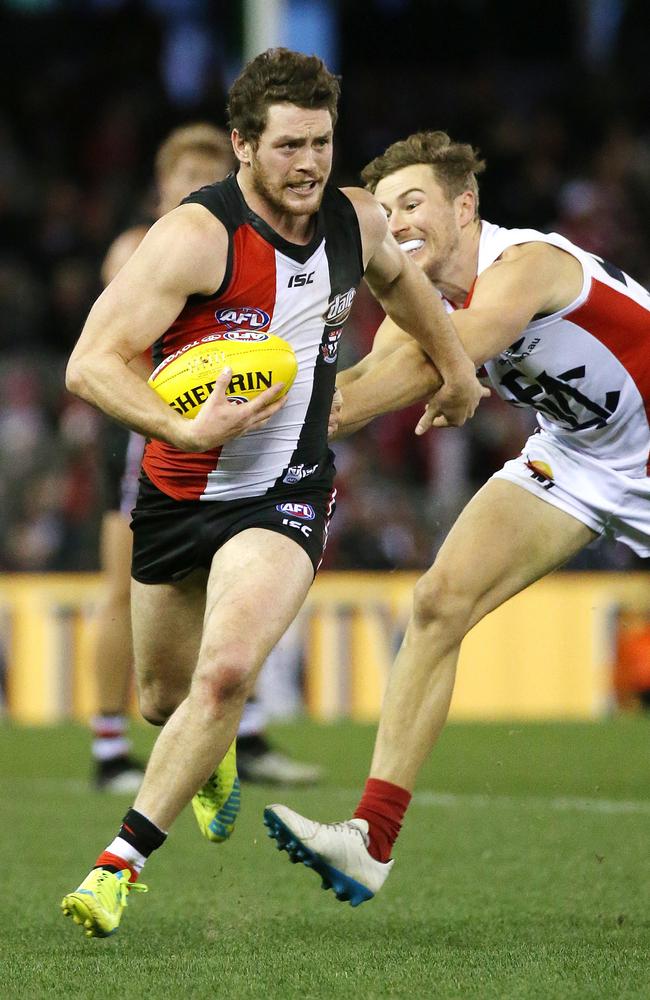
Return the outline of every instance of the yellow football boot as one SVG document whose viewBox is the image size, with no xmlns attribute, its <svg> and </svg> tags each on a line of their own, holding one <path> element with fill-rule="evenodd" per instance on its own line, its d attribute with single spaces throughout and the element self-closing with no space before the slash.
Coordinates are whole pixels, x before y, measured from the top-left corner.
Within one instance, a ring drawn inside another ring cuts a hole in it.
<svg viewBox="0 0 650 1000">
<path fill-rule="evenodd" d="M 195 795 L 192 800 L 192 806 L 201 832 L 210 841 L 220 843 L 226 841 L 232 834 L 240 808 L 241 797 L 240 786 L 236 764 L 236 741 L 233 741 L 225 756 L 207 782 Z"/>
<path fill-rule="evenodd" d="M 147 885 L 129 881 L 131 873 L 127 868 L 116 873 L 101 868 L 93 869 L 77 889 L 64 897 L 61 904 L 61 908 L 65 916 L 72 916 L 75 923 L 81 925 L 87 937 L 107 937 L 117 931 L 127 902 L 129 891 L 148 892 Z"/>
</svg>

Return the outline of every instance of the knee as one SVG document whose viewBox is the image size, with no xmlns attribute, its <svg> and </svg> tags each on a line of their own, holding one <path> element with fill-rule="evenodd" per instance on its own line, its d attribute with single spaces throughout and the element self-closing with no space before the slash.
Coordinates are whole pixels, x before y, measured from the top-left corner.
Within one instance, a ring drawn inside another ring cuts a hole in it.
<svg viewBox="0 0 650 1000">
<path fill-rule="evenodd" d="M 141 683 L 138 694 L 139 706 L 143 718 L 151 724 L 157 726 L 163 726 L 174 712 L 186 695 L 186 690 L 180 690 L 163 684 L 158 680 Z"/>
<path fill-rule="evenodd" d="M 474 603 L 469 586 L 465 587 L 460 581 L 454 580 L 445 571 L 436 569 L 436 565 L 417 582 L 414 592 L 413 603 L 413 626 L 419 630 L 432 631 L 442 630 L 449 638 L 462 638 L 468 629 Z"/>
<path fill-rule="evenodd" d="M 204 651 L 192 683 L 192 691 L 208 711 L 218 716 L 223 706 L 239 703 L 243 704 L 249 695 L 255 679 L 257 664 L 250 651 L 243 647 L 237 648 L 229 647 L 226 660 L 223 652 Z"/>
</svg>

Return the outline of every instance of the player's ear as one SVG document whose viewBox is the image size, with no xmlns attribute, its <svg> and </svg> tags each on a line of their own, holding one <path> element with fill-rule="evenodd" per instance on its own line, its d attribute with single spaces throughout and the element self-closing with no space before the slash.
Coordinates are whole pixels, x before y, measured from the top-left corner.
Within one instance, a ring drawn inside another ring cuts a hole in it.
<svg viewBox="0 0 650 1000">
<path fill-rule="evenodd" d="M 459 224 L 463 227 L 473 221 L 476 215 L 476 195 L 470 190 L 466 190 L 455 199 L 456 208 Z"/>
<path fill-rule="evenodd" d="M 231 136 L 232 143 L 235 154 L 240 163 L 251 164 L 252 144 L 241 135 L 237 129 L 233 129 Z"/>
</svg>

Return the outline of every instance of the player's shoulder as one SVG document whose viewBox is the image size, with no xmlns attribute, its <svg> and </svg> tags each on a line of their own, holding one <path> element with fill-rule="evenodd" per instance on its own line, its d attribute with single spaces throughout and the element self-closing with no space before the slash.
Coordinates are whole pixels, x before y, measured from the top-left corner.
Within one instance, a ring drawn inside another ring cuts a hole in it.
<svg viewBox="0 0 650 1000">
<path fill-rule="evenodd" d="M 537 239 L 533 238 L 525 242 L 513 243 L 506 246 L 485 269 L 480 277 L 485 278 L 505 267 L 510 271 L 534 282 L 548 282 L 568 268 L 578 266 L 575 257 L 570 257 L 565 248 L 542 238 Z"/>
<path fill-rule="evenodd" d="M 244 222 L 248 215 L 248 207 L 237 182 L 235 173 L 231 172 L 225 179 L 203 187 L 187 196 L 181 203 L 181 207 L 190 205 L 199 206 L 220 221 L 223 226 L 232 231 Z"/>
<path fill-rule="evenodd" d="M 198 203 L 183 203 L 160 218 L 151 228 L 147 234 L 146 240 L 150 242 L 157 241 L 171 243 L 177 240 L 196 242 L 206 239 L 211 245 L 214 241 L 221 242 L 226 242 L 227 238 L 226 228 L 219 218 L 212 213 L 204 206 Z"/>
<path fill-rule="evenodd" d="M 347 186 L 338 189 L 352 204 L 357 213 L 367 214 L 371 216 L 379 214 L 386 223 L 386 216 L 385 212 L 380 204 L 371 192 L 364 188 L 353 186 Z"/>
<path fill-rule="evenodd" d="M 351 204 L 357 216 L 364 239 L 374 243 L 379 243 L 384 239 L 387 229 L 387 218 L 384 210 L 378 201 L 368 190 L 358 187 L 346 187 L 339 190 Z"/>
<path fill-rule="evenodd" d="M 543 260 L 551 258 L 556 258 L 559 253 L 563 252 L 556 246 L 548 242 L 540 240 L 531 240 L 530 242 L 514 244 L 506 247 L 496 261 Z"/>
<path fill-rule="evenodd" d="M 481 225 L 481 234 L 479 248 L 479 270 L 482 270 L 481 263 L 485 266 L 493 266 L 499 263 L 515 263 L 522 262 L 524 266 L 534 267 L 539 262 L 554 262 L 561 258 L 565 251 L 577 256 L 582 252 L 559 233 L 546 233 L 530 228 L 519 228 L 507 229 L 482 220 Z"/>
<path fill-rule="evenodd" d="M 129 271 L 129 279 L 137 279 L 179 290 L 187 297 L 193 294 L 211 294 L 221 283 L 228 259 L 228 235 L 222 224 L 204 208 L 199 205 L 190 204 L 178 206 L 157 220 L 149 229 L 133 257 L 134 271 Z"/>
</svg>

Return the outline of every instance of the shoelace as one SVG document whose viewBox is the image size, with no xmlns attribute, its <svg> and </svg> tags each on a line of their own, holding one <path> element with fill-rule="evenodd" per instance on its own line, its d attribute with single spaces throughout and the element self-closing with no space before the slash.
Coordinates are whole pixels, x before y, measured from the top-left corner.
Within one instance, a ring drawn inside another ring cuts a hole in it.
<svg viewBox="0 0 650 1000">
<path fill-rule="evenodd" d="M 145 893 L 148 892 L 148 886 L 138 882 L 130 882 L 122 878 L 119 883 L 118 893 L 120 906 L 125 907 L 127 904 L 127 898 L 130 891 L 141 892 Z"/>
<path fill-rule="evenodd" d="M 342 822 L 336 822 L 328 825 L 333 831 L 345 833 L 349 835 L 355 835 L 361 838 L 363 843 L 367 848 L 367 839 L 365 834 L 359 827 L 351 825 L 349 821 L 344 821 Z"/>
</svg>

